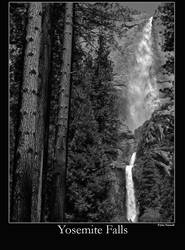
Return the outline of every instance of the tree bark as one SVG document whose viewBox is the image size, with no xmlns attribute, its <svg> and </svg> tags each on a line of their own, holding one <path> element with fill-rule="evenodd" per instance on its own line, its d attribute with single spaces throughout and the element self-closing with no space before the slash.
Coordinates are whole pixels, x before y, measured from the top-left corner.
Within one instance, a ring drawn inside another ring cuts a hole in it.
<svg viewBox="0 0 185 250">
<path fill-rule="evenodd" d="M 64 221 L 64 212 L 65 190 L 65 185 L 67 158 L 67 135 L 68 127 L 69 105 L 70 85 L 71 63 L 72 44 L 73 16 L 73 3 L 66 3 L 65 12 L 64 40 L 63 43 L 63 60 L 61 72 L 62 72 L 61 83 L 59 93 L 59 108 L 57 129 L 58 129 L 57 135 L 56 148 L 56 162 L 57 160 L 56 166 L 57 170 L 55 174 L 55 198 L 53 214 L 52 219 L 54 221 Z"/>
<path fill-rule="evenodd" d="M 37 108 L 36 139 L 35 143 L 36 151 L 39 154 L 36 156 L 35 169 L 33 172 L 32 199 L 32 206 L 31 221 L 35 221 L 37 222 L 41 220 L 41 214 L 42 192 L 44 160 L 45 156 L 44 148 L 47 134 L 46 131 L 46 123 L 48 99 L 48 87 L 49 83 L 50 63 L 51 52 L 50 23 L 50 5 L 46 3 L 46 4 L 42 3 L 43 8 L 42 21 L 42 34 L 40 54 L 39 63 L 39 95 Z"/>
<path fill-rule="evenodd" d="M 40 221 L 40 212 L 41 194 L 43 151 L 44 129 L 44 109 L 43 105 L 45 102 L 45 97 L 47 89 L 45 84 L 47 83 L 47 74 L 48 70 L 47 66 L 48 50 L 47 46 L 43 43 L 45 37 L 42 33 L 42 25 L 43 7 L 42 3 L 32 2 L 29 6 L 28 17 L 27 34 L 26 38 L 27 44 L 25 52 L 24 65 L 23 79 L 21 112 L 21 119 L 19 131 L 19 138 L 16 151 L 15 168 L 13 191 L 12 210 L 11 220 L 19 222 L 22 221 Z M 46 61 L 41 60 L 41 54 Z M 43 69 L 41 69 L 41 65 L 44 62 Z"/>
</svg>

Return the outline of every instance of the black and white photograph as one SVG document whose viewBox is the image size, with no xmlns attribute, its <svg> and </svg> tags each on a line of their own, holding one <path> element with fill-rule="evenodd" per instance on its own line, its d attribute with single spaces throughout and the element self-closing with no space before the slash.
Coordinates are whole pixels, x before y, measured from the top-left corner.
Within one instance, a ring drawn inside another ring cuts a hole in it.
<svg viewBox="0 0 185 250">
<path fill-rule="evenodd" d="M 175 109 L 175 2 L 66 2 L 8 2 L 8 32 L 9 118 L 9 156 L 8 179 L 8 220 L 10 224 L 36 223 L 43 224 L 91 223 L 146 224 L 175 223 Z"/>
</svg>

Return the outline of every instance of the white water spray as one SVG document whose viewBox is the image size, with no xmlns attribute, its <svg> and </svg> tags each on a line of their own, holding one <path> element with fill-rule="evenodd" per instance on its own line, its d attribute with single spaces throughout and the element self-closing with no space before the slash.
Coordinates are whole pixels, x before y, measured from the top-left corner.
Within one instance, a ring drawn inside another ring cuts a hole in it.
<svg viewBox="0 0 185 250">
<path fill-rule="evenodd" d="M 136 222 L 137 216 L 137 211 L 135 197 L 134 189 L 134 185 L 132 175 L 132 168 L 133 168 L 136 156 L 136 152 L 134 152 L 131 157 L 130 164 L 126 166 L 125 170 L 126 178 L 126 182 L 127 200 L 127 217 L 128 221 L 132 222 Z"/>
<path fill-rule="evenodd" d="M 148 119 L 149 119 L 154 110 L 158 107 L 159 103 L 158 91 L 155 77 L 151 71 L 153 64 L 152 38 L 151 32 L 152 30 L 152 16 L 148 22 L 145 26 L 143 30 L 141 39 L 137 45 L 135 53 L 135 63 L 130 71 L 129 84 L 129 88 L 128 92 L 129 96 L 129 104 L 131 121 L 130 122 L 130 128 L 133 130 L 141 125 Z M 136 222 L 137 218 L 137 212 L 133 180 L 132 175 L 132 168 L 133 168 L 136 156 L 136 152 L 134 152 L 131 157 L 130 164 L 125 168 L 126 180 L 127 202 L 127 218 L 129 222 Z"/>
<path fill-rule="evenodd" d="M 155 76 L 153 75 L 151 71 L 153 64 L 152 40 L 151 29 L 152 31 L 152 16 L 148 22 L 145 26 L 143 30 L 141 39 L 137 45 L 135 53 L 135 62 L 132 67 L 130 71 L 129 78 L 129 85 L 128 94 L 129 98 L 130 128 L 133 130 L 143 124 L 147 120 L 148 120 L 153 112 L 159 104 L 158 90 Z"/>
</svg>

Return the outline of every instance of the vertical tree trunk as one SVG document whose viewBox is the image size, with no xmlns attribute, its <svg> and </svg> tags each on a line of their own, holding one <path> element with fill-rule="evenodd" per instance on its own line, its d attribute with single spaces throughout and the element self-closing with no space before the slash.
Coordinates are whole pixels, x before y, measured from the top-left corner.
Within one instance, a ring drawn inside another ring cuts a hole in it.
<svg viewBox="0 0 185 250">
<path fill-rule="evenodd" d="M 27 45 L 25 53 L 23 79 L 21 113 L 21 121 L 19 131 L 19 138 L 16 153 L 16 166 L 14 178 L 12 209 L 12 214 L 11 219 L 14 221 L 40 221 L 40 213 L 42 173 L 43 151 L 44 129 L 44 111 L 43 106 L 46 102 L 45 99 L 47 88 L 43 85 L 47 83 L 48 62 L 46 58 L 48 58 L 48 52 L 46 44 L 44 42 L 46 38 L 43 31 L 42 35 L 42 22 L 43 8 L 42 3 L 36 3 L 34 2 L 29 5 L 28 17 L 27 36 L 26 35 Z M 44 22 L 48 22 L 47 17 Z"/>
<path fill-rule="evenodd" d="M 44 145 L 46 137 L 46 117 L 48 98 L 47 99 L 48 94 L 48 90 L 50 66 L 51 47 L 50 28 L 50 5 L 46 3 L 45 5 L 43 2 L 42 27 L 42 34 L 40 54 L 39 65 L 39 96 L 37 108 L 36 138 L 35 145 L 37 154 L 35 160 L 35 168 L 33 172 L 32 180 L 32 204 L 31 217 L 31 221 L 35 221 L 37 222 L 41 220 L 41 204 L 43 176 L 44 154 Z"/>
<path fill-rule="evenodd" d="M 53 221 L 64 221 L 64 211 L 65 189 L 66 166 L 67 154 L 66 156 L 67 144 L 67 134 L 68 124 L 69 106 L 70 84 L 71 59 L 72 46 L 72 42 L 73 8 L 73 3 L 66 3 L 65 14 L 64 40 L 63 43 L 63 62 L 61 71 L 62 71 L 61 83 L 60 87 L 59 98 L 59 102 L 58 127 L 56 147 L 56 157 L 57 163 L 56 165 L 57 169 L 55 179 L 56 190 L 55 195 L 55 201 L 53 215 Z"/>
</svg>

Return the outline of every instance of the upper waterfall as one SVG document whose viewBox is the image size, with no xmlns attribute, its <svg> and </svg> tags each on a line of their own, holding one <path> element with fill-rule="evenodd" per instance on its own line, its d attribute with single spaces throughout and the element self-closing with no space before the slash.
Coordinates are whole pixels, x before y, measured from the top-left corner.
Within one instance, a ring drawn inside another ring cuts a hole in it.
<svg viewBox="0 0 185 250">
<path fill-rule="evenodd" d="M 133 130 L 141 125 L 148 119 L 149 119 L 153 111 L 155 110 L 159 103 L 158 90 L 155 76 L 153 75 L 151 70 L 153 66 L 153 62 L 152 39 L 152 23 L 153 17 L 151 17 L 143 29 L 141 38 L 138 43 L 136 47 L 134 55 L 135 59 L 134 63 L 130 70 L 129 78 L 128 97 L 129 101 L 130 125 L 131 130 Z"/>
</svg>

